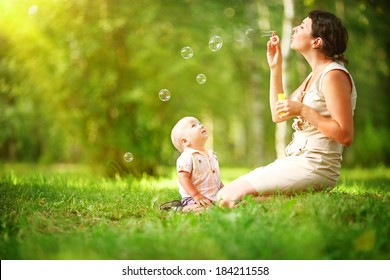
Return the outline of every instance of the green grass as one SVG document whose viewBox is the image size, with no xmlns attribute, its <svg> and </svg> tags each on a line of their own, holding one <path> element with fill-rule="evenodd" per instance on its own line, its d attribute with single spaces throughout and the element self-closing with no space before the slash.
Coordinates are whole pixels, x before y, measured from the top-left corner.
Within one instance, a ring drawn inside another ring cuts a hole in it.
<svg viewBox="0 0 390 280">
<path fill-rule="evenodd" d="M 105 260 L 142 259 L 275 259 L 279 260 L 298 259 L 390 259 L 390 169 L 383 167 L 367 170 L 363 169 L 343 170 L 338 186 L 331 193 L 309 193 L 290 198 L 275 197 L 258 205 L 248 197 L 247 204 L 234 209 L 222 209 L 215 207 L 200 215 L 158 211 L 158 205 L 166 201 L 178 198 L 175 177 L 173 171 L 164 177 L 135 179 L 130 177 L 111 179 L 92 175 L 91 171 L 77 168 L 65 173 L 58 169 L 37 169 L 12 167 L 4 168 L 0 178 L 0 259 L 101 259 Z M 225 183 L 246 171 L 244 169 L 222 169 L 223 179 Z"/>
</svg>

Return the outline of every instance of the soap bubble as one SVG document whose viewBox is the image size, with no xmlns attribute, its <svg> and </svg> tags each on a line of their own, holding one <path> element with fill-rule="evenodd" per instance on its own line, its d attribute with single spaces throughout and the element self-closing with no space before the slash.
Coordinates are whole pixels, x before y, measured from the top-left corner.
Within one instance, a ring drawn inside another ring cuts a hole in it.
<svg viewBox="0 0 390 280">
<path fill-rule="evenodd" d="M 204 74 L 199 74 L 196 76 L 196 80 L 198 84 L 203 84 L 205 83 L 207 78 L 206 77 Z"/>
<path fill-rule="evenodd" d="M 160 89 L 159 96 L 160 100 L 166 102 L 164 101 L 168 101 L 170 99 L 171 95 L 170 91 L 166 89 L 162 89 L 161 91 Z"/>
<path fill-rule="evenodd" d="M 31 6 L 28 10 L 28 14 L 30 15 L 33 15 L 37 13 L 38 11 L 38 6 L 36 5 Z"/>
<path fill-rule="evenodd" d="M 255 36 L 255 30 L 251 28 L 248 28 L 245 32 L 245 37 L 248 39 L 253 39 Z"/>
<path fill-rule="evenodd" d="M 223 41 L 221 37 L 217 36 L 212 36 L 209 41 L 209 47 L 211 51 L 215 52 L 220 50 L 223 44 Z"/>
<path fill-rule="evenodd" d="M 181 51 L 181 56 L 185 59 L 190 59 L 193 55 L 193 51 L 191 47 L 187 46 L 186 46 L 182 48 Z"/>
<path fill-rule="evenodd" d="M 230 8 L 226 8 L 223 12 L 224 15 L 229 18 L 232 17 L 234 17 L 235 13 L 235 10 L 233 8 L 229 7 Z"/>
<path fill-rule="evenodd" d="M 271 37 L 272 36 L 274 31 L 270 30 L 272 31 L 261 31 L 261 36 L 259 37 Z"/>
<path fill-rule="evenodd" d="M 128 163 L 133 161 L 134 158 L 132 153 L 128 152 L 127 151 L 124 155 L 124 157 L 123 157 L 125 162 L 129 162 Z"/>
</svg>

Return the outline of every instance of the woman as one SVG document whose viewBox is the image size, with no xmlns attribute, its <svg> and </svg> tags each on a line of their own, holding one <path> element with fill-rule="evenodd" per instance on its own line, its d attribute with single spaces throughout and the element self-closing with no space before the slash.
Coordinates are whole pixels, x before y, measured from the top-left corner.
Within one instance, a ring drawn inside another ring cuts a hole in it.
<svg viewBox="0 0 390 280">
<path fill-rule="evenodd" d="M 312 190 L 322 190 L 334 187 L 337 182 L 341 165 L 343 148 L 351 145 L 354 134 L 353 117 L 356 101 L 356 90 L 352 77 L 343 65 L 346 61 L 343 55 L 347 47 L 348 35 L 347 31 L 338 18 L 331 13 L 323 11 L 311 11 L 299 26 L 295 27 L 291 40 L 291 48 L 303 55 L 313 70 L 299 87 L 291 94 L 290 98 L 282 101 L 277 101 L 278 93 L 283 92 L 282 75 L 282 55 L 279 43 L 274 43 L 270 40 L 267 44 L 267 57 L 270 70 L 270 104 L 273 122 L 282 122 L 295 117 L 293 125 L 294 130 L 293 139 L 286 149 L 286 157 L 275 161 L 266 166 L 258 168 L 230 183 L 220 190 L 217 197 L 221 207 L 233 207 L 246 195 L 258 196 L 259 200 L 276 193 L 292 194 Z"/>
</svg>

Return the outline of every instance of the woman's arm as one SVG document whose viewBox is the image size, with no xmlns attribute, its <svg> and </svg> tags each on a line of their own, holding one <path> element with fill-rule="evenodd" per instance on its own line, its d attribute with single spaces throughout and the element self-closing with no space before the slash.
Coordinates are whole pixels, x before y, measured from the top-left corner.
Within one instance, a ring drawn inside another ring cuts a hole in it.
<svg viewBox="0 0 390 280">
<path fill-rule="evenodd" d="M 345 71 L 339 70 L 333 70 L 324 75 L 322 89 L 328 110 L 330 112 L 331 118 L 318 117 L 314 114 L 312 115 L 306 107 L 302 112 L 302 116 L 306 119 L 328 137 L 345 146 L 350 146 L 354 137 L 354 131 L 353 114 L 351 100 L 352 83 L 349 76 Z"/>
<path fill-rule="evenodd" d="M 352 85 L 349 75 L 345 72 L 341 70 L 333 70 L 324 75 L 322 89 L 328 110 L 330 112 L 331 118 L 327 118 L 318 113 L 316 110 L 299 102 L 288 100 L 281 102 L 276 105 L 276 112 L 278 113 L 285 112 L 283 119 L 295 116 L 301 116 L 322 132 L 326 136 L 345 146 L 351 145 L 354 135 L 354 129 L 351 98 Z"/>
<path fill-rule="evenodd" d="M 272 116 L 273 122 L 280 122 L 281 120 L 276 111 L 275 106 L 277 101 L 277 97 L 278 93 L 284 93 L 282 79 L 282 56 L 280 43 L 273 44 L 270 39 L 267 43 L 267 59 L 270 69 L 270 84 L 269 99 L 270 109 Z"/>
</svg>

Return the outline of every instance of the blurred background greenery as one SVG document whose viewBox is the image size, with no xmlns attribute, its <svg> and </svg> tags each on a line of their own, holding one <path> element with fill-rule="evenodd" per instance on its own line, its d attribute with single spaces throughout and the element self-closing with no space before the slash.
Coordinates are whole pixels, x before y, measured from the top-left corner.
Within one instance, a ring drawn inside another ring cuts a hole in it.
<svg viewBox="0 0 390 280">
<path fill-rule="evenodd" d="M 44 164 L 59 163 L 80 163 L 90 165 L 107 174 L 120 172 L 157 174 L 159 166 L 174 166 L 177 154 L 170 141 L 170 130 L 178 119 L 186 115 L 194 115 L 204 122 L 211 132 L 210 145 L 218 155 L 221 166 L 243 166 L 252 167 L 267 163 L 275 158 L 275 125 L 271 122 L 268 102 L 269 72 L 265 54 L 268 37 L 261 37 L 262 31 L 277 30 L 281 38 L 285 3 L 281 0 L 219 0 L 213 1 L 183 0 L 0 0 L 0 162 Z M 348 67 L 354 78 L 358 91 L 358 101 L 355 116 L 355 141 L 344 153 L 344 166 L 373 166 L 390 163 L 389 72 L 390 38 L 388 29 L 390 4 L 388 0 L 339 0 L 333 1 L 295 0 L 293 24 L 298 25 L 309 11 L 315 9 L 327 9 L 340 17 L 349 30 L 349 45 L 346 55 L 350 62 Z M 294 52 L 288 57 L 289 84 L 286 93 L 292 92 L 310 71 L 303 58 Z M 223 38 L 223 48 L 213 53 L 208 47 L 209 37 L 217 35 Z M 180 49 L 189 45 L 195 53 L 191 59 L 181 58 Z M 171 92 L 171 100 L 164 102 L 159 99 L 158 94 L 164 87 Z M 198 73 L 206 74 L 207 82 L 199 85 L 194 79 Z M 131 152 L 135 159 L 127 164 L 122 157 L 127 152 Z"/>
</svg>

